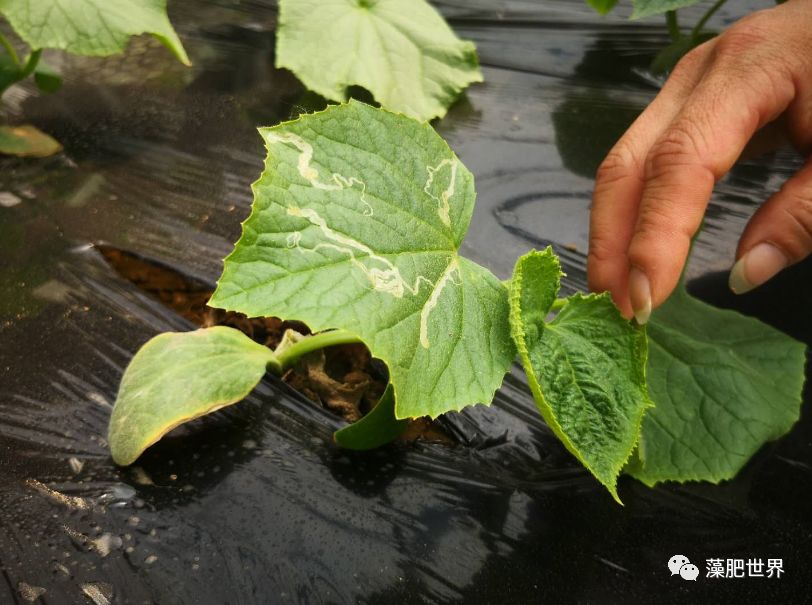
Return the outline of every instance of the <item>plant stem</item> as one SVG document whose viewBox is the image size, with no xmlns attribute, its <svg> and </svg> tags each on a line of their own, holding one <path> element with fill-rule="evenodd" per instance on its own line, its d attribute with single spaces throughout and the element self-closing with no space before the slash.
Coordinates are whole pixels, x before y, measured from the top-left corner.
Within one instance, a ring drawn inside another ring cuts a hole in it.
<svg viewBox="0 0 812 605">
<path fill-rule="evenodd" d="M 692 38 L 696 38 L 701 33 L 703 28 L 710 18 L 724 5 L 727 0 L 717 0 L 703 16 L 693 29 L 691 33 Z"/>
<path fill-rule="evenodd" d="M 33 73 L 37 66 L 41 55 L 41 48 L 32 52 L 29 56 L 24 67 L 22 69 L 20 75 L 20 80 L 26 78 Z"/>
<path fill-rule="evenodd" d="M 13 61 L 15 65 L 20 66 L 19 58 L 15 50 L 9 41 L 0 33 L 0 46 L 2 46 Z"/>
<path fill-rule="evenodd" d="M 666 12 L 666 21 L 669 33 L 672 41 L 678 40 L 681 36 L 681 32 L 679 27 L 677 14 L 675 10 L 671 10 Z"/>
<path fill-rule="evenodd" d="M 350 332 L 345 330 L 333 330 L 303 337 L 300 341 L 288 347 L 283 351 L 279 353 L 277 357 L 282 369 L 286 369 L 295 364 L 298 359 L 307 354 L 320 349 L 336 345 L 357 343 L 362 342 L 357 336 Z"/>
</svg>

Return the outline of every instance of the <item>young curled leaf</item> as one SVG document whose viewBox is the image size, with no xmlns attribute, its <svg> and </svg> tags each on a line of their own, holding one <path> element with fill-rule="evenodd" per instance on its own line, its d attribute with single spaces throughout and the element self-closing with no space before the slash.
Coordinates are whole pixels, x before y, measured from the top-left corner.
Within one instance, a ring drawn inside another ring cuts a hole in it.
<svg viewBox="0 0 812 605">
<path fill-rule="evenodd" d="M 620 502 L 616 487 L 617 477 L 636 445 L 644 413 L 651 405 L 646 389 L 645 368 L 647 351 L 645 331 L 624 319 L 607 294 L 570 297 L 552 321 L 546 321 L 559 290 L 561 273 L 558 259 L 549 248 L 543 252 L 531 252 L 517 261 L 510 289 L 510 317 L 512 334 L 524 366 L 534 398 L 544 419 L 569 451 L 607 488 L 615 500 Z"/>
<path fill-rule="evenodd" d="M 124 373 L 109 425 L 108 440 L 113 459 L 119 465 L 130 465 L 149 447 L 174 428 L 184 423 L 240 401 L 246 397 L 264 375 L 268 366 L 277 366 L 278 362 L 270 349 L 255 342 L 238 330 L 220 326 L 190 332 L 161 334 L 148 341 L 134 356 Z"/>
</svg>

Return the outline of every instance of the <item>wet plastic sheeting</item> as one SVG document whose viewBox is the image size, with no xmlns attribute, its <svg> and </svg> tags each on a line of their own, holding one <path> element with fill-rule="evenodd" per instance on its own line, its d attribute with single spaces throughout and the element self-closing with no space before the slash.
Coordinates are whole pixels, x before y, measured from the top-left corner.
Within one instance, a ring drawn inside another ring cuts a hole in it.
<svg viewBox="0 0 812 605">
<path fill-rule="evenodd" d="M 42 603 L 157 603 L 646 602 L 803 602 L 812 587 L 809 503 L 812 499 L 812 426 L 808 408 L 791 435 L 766 447 L 735 480 L 721 486 L 693 485 L 648 489 L 630 479 L 621 480 L 622 509 L 567 454 L 541 421 L 519 371 L 509 376 L 491 408 L 478 406 L 445 421 L 461 445 L 392 446 L 370 454 L 341 453 L 329 441 L 340 421 L 269 377 L 246 402 L 184 429 L 152 449 L 131 469 L 112 465 L 103 436 L 123 368 L 140 345 L 157 332 L 191 326 L 116 274 L 91 244 L 104 243 L 136 253 L 212 283 L 250 205 L 249 185 L 259 174 L 264 150 L 255 130 L 319 105 L 290 75 L 272 69 L 274 6 L 260 2 L 172 0 L 171 10 L 196 66 L 186 71 L 153 43 L 139 38 L 126 57 L 107 60 L 62 58 L 67 85 L 58 95 L 43 98 L 19 86 L 6 96 L 11 120 L 32 122 L 64 142 L 65 154 L 43 161 L 0 160 L 0 437 L 0 603 L 23 603 L 39 594 Z M 500 2 L 456 0 L 441 5 L 457 30 L 479 43 L 487 83 L 473 88 L 437 127 L 477 177 L 478 207 L 462 252 L 506 278 L 520 253 L 552 243 L 563 259 L 568 291 L 584 288 L 588 208 L 594 168 L 611 143 L 657 90 L 644 67 L 667 38 L 659 21 L 629 24 L 620 14 L 603 20 L 576 1 Z M 742 307 L 812 344 L 810 266 L 803 264 L 762 292 L 735 300 L 723 288 L 738 233 L 756 207 L 800 164 L 789 150 L 740 164 L 718 187 L 689 272 L 694 290 L 721 305 Z M 705 579 L 705 558 L 784 558 L 782 579 Z M 687 555 L 703 572 L 695 584 L 670 576 L 665 564 L 673 554 Z M 743 12 L 759 3 L 738 2 L 729 9 Z M 716 26 L 735 17 L 722 12 Z"/>
</svg>

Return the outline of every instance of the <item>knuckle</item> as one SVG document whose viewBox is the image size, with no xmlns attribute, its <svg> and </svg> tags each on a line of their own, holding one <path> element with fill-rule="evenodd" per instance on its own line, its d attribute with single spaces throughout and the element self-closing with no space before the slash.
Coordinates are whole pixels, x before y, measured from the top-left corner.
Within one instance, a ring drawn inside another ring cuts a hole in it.
<svg viewBox="0 0 812 605">
<path fill-rule="evenodd" d="M 786 197 L 786 202 L 783 207 L 784 212 L 788 215 L 795 234 L 794 238 L 797 242 L 797 250 L 793 250 L 796 256 L 808 254 L 812 248 L 812 192 L 805 188 L 793 184 L 789 184 L 784 187 L 783 193 Z"/>
<path fill-rule="evenodd" d="M 657 179 L 676 168 L 699 164 L 702 146 L 701 135 L 696 127 L 692 127 L 678 122 L 671 126 L 660 138 L 650 151 L 646 159 L 646 178 L 651 179 Z"/>
<path fill-rule="evenodd" d="M 635 239 L 639 242 L 646 242 L 646 245 L 660 243 L 665 237 L 670 241 L 689 241 L 693 236 L 699 225 L 691 217 L 680 204 L 665 192 L 648 191 L 645 205 L 641 209 L 638 219 Z"/>
<path fill-rule="evenodd" d="M 766 90 L 765 84 L 776 83 L 776 79 L 785 79 L 792 68 L 797 53 L 787 51 L 793 42 L 782 28 L 777 32 L 776 21 L 768 10 L 755 13 L 741 20 L 720 35 L 714 47 L 714 64 L 721 69 L 716 71 L 727 74 L 733 85 L 745 84 Z M 798 56 L 805 56 L 805 52 Z"/>
<path fill-rule="evenodd" d="M 645 205 L 641 210 L 638 220 L 637 233 L 646 236 L 671 231 L 674 223 L 673 217 L 674 211 L 674 204 L 666 196 L 649 194 Z"/>
<path fill-rule="evenodd" d="M 772 40 L 773 20 L 769 11 L 757 11 L 738 21 L 719 36 L 716 46 L 716 54 L 721 57 L 737 57 L 758 46 L 768 43 Z"/>
<path fill-rule="evenodd" d="M 616 145 L 607 155 L 598 168 L 596 174 L 596 181 L 599 186 L 606 186 L 611 185 L 633 173 L 637 164 L 637 160 L 627 145 L 621 142 Z"/>
<path fill-rule="evenodd" d="M 671 73 L 669 79 L 675 81 L 692 81 L 693 77 L 702 67 L 708 54 L 707 42 L 695 48 L 694 48 L 687 53 L 680 59 Z"/>
<path fill-rule="evenodd" d="M 615 238 L 611 235 L 597 234 L 593 233 L 590 237 L 588 256 L 588 264 L 591 266 L 604 266 L 616 260 L 619 256 L 616 245 Z"/>
</svg>

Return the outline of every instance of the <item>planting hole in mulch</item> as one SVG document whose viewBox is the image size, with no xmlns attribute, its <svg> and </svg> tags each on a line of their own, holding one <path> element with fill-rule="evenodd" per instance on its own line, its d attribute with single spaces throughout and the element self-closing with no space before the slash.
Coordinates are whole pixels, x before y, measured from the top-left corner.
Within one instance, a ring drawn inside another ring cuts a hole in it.
<svg viewBox="0 0 812 605">
<path fill-rule="evenodd" d="M 117 273 L 149 295 L 199 327 L 226 326 L 240 330 L 256 342 L 275 350 L 287 330 L 293 330 L 301 334 L 311 334 L 310 329 L 304 323 L 276 318 L 249 318 L 243 314 L 209 307 L 207 303 L 213 291 L 207 284 L 184 275 L 166 266 L 107 245 L 98 245 L 97 249 Z M 377 404 L 389 381 L 387 368 L 380 360 L 373 358 L 364 344 L 346 344 L 325 348 L 306 356 L 282 376 L 283 381 L 315 403 L 331 411 L 349 423 L 359 420 Z M 425 418 L 418 418 L 411 421 L 409 426 L 398 440 L 405 441 L 423 440 L 451 444 L 456 442 L 437 423 Z"/>
</svg>

